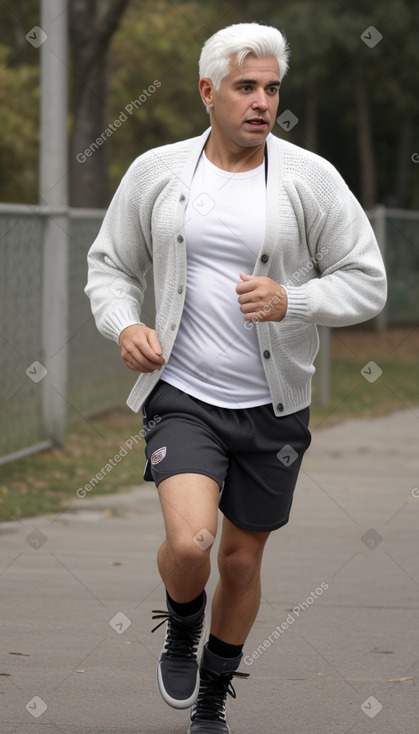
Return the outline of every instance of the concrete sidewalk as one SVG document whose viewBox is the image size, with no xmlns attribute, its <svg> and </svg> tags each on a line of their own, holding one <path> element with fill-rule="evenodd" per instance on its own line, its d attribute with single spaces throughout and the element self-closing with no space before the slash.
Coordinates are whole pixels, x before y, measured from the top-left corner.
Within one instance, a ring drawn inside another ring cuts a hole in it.
<svg viewBox="0 0 419 734">
<path fill-rule="evenodd" d="M 418 561 L 419 473 L 419 408 L 372 420 L 347 422 L 332 428 L 314 430 L 312 445 L 303 464 L 289 525 L 271 536 L 266 549 L 263 570 L 263 597 L 258 618 L 247 642 L 241 670 L 250 673 L 250 679 L 236 681 L 237 700 L 228 700 L 228 719 L 233 734 L 319 734 L 418 734 L 419 708 L 416 683 L 419 673 L 419 580 Z M 59 516 L 38 518 L 0 525 L 0 588 L 2 631 L 0 674 L 0 734 L 186 734 L 189 713 L 167 708 L 156 689 L 155 670 L 164 635 L 164 627 L 150 635 L 152 610 L 164 608 L 164 590 L 156 570 L 156 553 L 164 534 L 156 490 L 144 485 L 127 494 L 76 500 Z M 210 596 L 216 581 L 215 568 L 208 589 Z"/>
</svg>

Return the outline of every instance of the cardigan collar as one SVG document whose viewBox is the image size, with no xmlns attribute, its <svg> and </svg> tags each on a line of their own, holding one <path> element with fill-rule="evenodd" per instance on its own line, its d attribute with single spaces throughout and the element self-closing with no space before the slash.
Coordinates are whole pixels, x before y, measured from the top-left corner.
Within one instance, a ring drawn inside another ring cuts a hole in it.
<svg viewBox="0 0 419 734">
<path fill-rule="evenodd" d="M 203 134 L 195 138 L 193 147 L 190 155 L 187 160 L 182 173 L 182 182 L 189 188 L 197 166 L 208 139 L 211 132 L 211 126 L 205 130 Z M 279 149 L 278 144 L 281 141 L 269 132 L 266 140 L 267 152 L 269 160 L 269 166 L 272 166 L 272 170 L 278 170 L 279 164 Z M 267 182 L 269 181 L 269 171 L 268 169 Z"/>
</svg>

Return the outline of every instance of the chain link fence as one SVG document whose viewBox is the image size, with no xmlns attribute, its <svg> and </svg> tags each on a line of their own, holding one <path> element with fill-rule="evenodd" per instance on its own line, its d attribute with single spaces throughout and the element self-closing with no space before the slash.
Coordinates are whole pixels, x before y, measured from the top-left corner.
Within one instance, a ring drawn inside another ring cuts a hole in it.
<svg viewBox="0 0 419 734">
<path fill-rule="evenodd" d="M 52 445 L 55 437 L 46 428 L 47 403 L 51 392 L 46 367 L 44 327 L 62 306 L 60 297 L 56 303 L 48 301 L 49 285 L 45 279 L 51 277 L 51 268 L 45 268 L 45 235 L 48 218 L 54 217 L 54 213 L 46 209 L 16 205 L 0 205 L 0 249 L 2 266 L 0 270 L 1 305 L 0 314 L 0 367 L 1 371 L 0 396 L 0 464 Z M 136 377 L 123 366 L 114 343 L 105 339 L 97 332 L 84 289 L 87 274 L 86 261 L 87 252 L 99 229 L 105 212 L 97 210 L 72 210 L 66 212 L 68 226 L 67 291 L 65 295 L 66 331 L 57 342 L 67 349 L 65 391 L 59 397 L 64 408 L 62 415 L 66 426 L 123 405 Z M 375 327 L 381 329 L 395 324 L 419 322 L 419 213 L 379 208 L 369 214 L 386 261 L 389 283 L 389 299 L 384 314 L 375 321 Z M 322 332 L 322 344 L 318 364 L 316 398 L 327 403 L 329 375 L 329 335 Z M 153 313 L 153 295 L 150 287 L 144 304 L 146 312 Z"/>
<path fill-rule="evenodd" d="M 394 209 L 388 209 L 384 211 L 385 217 L 385 257 L 389 288 L 388 302 L 384 314 L 387 325 L 404 324 L 417 324 L 419 320 L 419 305 L 418 301 L 419 285 L 419 212 Z"/>
<path fill-rule="evenodd" d="M 0 248 L 1 256 L 0 279 L 1 306 L 0 311 L 0 374 L 0 456 L 32 444 L 38 445 L 44 438 L 40 418 L 42 411 L 42 395 L 36 385 L 26 376 L 25 371 L 34 361 L 41 360 L 42 325 L 40 315 L 42 311 L 42 287 L 43 259 L 42 254 L 45 219 L 28 208 L 24 215 L 15 209 L 0 213 Z"/>
<path fill-rule="evenodd" d="M 84 292 L 87 276 L 87 253 L 99 230 L 104 213 L 85 210 L 73 210 L 70 217 L 69 236 L 70 242 L 68 272 L 68 368 L 67 383 L 68 423 L 77 422 L 82 417 L 87 418 L 115 407 L 124 405 L 127 394 L 136 378 L 135 374 L 127 370 L 122 364 L 119 351 L 114 343 L 100 335 L 96 328 L 90 307 L 90 303 Z"/>
<path fill-rule="evenodd" d="M 53 445 L 54 439 L 46 428 L 45 419 L 51 386 L 48 382 L 48 360 L 45 356 L 43 328 L 45 321 L 45 310 L 58 319 L 62 303 L 49 302 L 44 296 L 47 291 L 44 242 L 47 219 L 54 214 L 38 207 L 0 205 L 0 249 L 2 265 L 0 269 L 1 305 L 0 314 L 0 367 L 2 378 L 0 384 L 0 464 Z M 114 343 L 104 338 L 97 332 L 87 298 L 84 293 L 87 274 L 86 260 L 88 249 L 98 233 L 104 215 L 104 211 L 70 210 L 68 217 L 68 290 L 66 294 L 67 328 L 61 339 L 62 348 L 67 347 L 66 393 L 59 396 L 64 408 L 66 426 L 125 404 L 125 399 L 135 380 L 136 376 L 124 367 Z"/>
</svg>

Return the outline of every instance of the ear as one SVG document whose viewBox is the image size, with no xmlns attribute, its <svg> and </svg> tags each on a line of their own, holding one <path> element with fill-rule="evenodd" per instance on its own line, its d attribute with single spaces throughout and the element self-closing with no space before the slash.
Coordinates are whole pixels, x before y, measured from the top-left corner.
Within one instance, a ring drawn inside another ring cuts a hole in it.
<svg viewBox="0 0 419 734">
<path fill-rule="evenodd" d="M 213 107 L 213 98 L 214 88 L 211 79 L 207 78 L 201 78 L 199 81 L 199 89 L 202 100 L 207 109 Z"/>
</svg>

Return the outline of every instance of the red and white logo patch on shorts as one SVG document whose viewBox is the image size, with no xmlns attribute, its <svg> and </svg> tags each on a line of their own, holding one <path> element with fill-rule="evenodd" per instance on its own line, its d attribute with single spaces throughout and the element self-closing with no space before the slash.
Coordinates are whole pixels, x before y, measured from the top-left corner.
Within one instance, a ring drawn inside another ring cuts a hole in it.
<svg viewBox="0 0 419 734">
<path fill-rule="evenodd" d="M 158 464 L 160 462 L 165 458 L 166 454 L 166 446 L 160 448 L 153 452 L 151 456 L 151 464 L 154 465 Z"/>
</svg>

